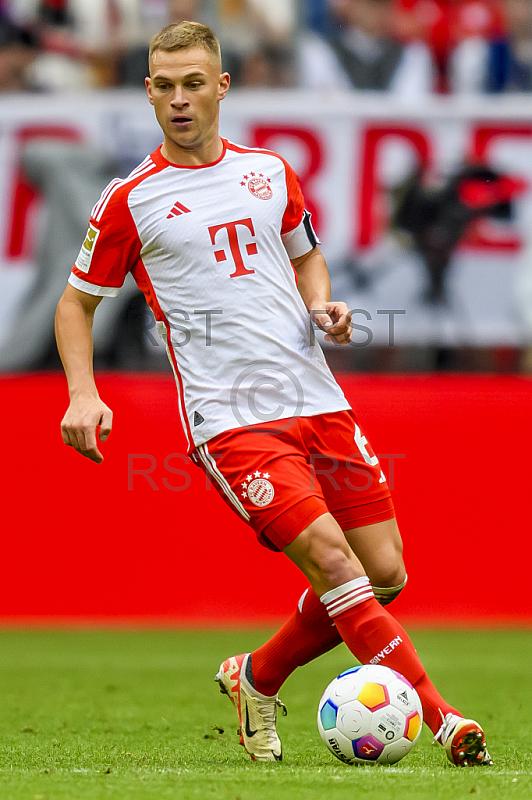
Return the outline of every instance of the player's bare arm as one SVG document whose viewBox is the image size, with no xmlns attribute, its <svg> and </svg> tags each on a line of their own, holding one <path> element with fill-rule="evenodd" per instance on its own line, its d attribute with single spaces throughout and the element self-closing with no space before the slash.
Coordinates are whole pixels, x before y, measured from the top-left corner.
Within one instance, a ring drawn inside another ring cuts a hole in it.
<svg viewBox="0 0 532 800">
<path fill-rule="evenodd" d="M 93 374 L 93 351 L 92 328 L 95 311 L 102 298 L 81 291 L 68 284 L 58 304 L 55 319 L 56 338 L 59 352 L 67 378 L 70 401 L 69 406 L 61 424 L 61 432 L 64 443 L 96 463 L 103 462 L 103 457 L 97 446 L 96 432 L 99 426 L 99 441 L 104 442 L 110 434 L 112 426 L 112 412 L 99 397 Z"/>
<path fill-rule="evenodd" d="M 307 308 L 313 319 L 320 328 L 326 332 L 325 340 L 337 344 L 349 344 L 352 336 L 351 314 L 345 302 L 330 301 L 330 279 L 325 259 L 317 246 L 299 258 L 291 259 L 298 278 L 298 288 Z"/>
</svg>

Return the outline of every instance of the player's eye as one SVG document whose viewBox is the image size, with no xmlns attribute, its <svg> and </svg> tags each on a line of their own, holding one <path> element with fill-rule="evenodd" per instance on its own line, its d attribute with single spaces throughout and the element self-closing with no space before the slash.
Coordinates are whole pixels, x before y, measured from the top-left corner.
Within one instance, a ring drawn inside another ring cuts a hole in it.
<svg viewBox="0 0 532 800">
<path fill-rule="evenodd" d="M 201 87 L 203 85 L 201 81 L 194 81 L 188 84 L 190 89 L 197 89 Z"/>
</svg>

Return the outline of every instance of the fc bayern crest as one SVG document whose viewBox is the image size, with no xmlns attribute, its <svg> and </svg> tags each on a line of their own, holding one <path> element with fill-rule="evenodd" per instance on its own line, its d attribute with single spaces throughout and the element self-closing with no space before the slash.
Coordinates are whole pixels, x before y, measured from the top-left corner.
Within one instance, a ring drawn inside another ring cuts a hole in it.
<svg viewBox="0 0 532 800">
<path fill-rule="evenodd" d="M 263 473 L 261 478 L 261 472 L 257 471 L 252 475 L 248 475 L 246 482 L 242 483 L 243 490 L 242 497 L 247 498 L 256 506 L 260 508 L 268 505 L 273 500 L 274 494 L 274 489 L 272 483 L 270 482 L 268 473 Z"/>
<path fill-rule="evenodd" d="M 251 194 L 255 197 L 262 200 L 268 200 L 272 198 L 273 192 L 271 185 L 271 179 L 266 177 L 261 173 L 257 174 L 251 171 L 248 175 L 244 175 L 240 185 L 245 186 L 247 181 L 247 186 Z"/>
</svg>

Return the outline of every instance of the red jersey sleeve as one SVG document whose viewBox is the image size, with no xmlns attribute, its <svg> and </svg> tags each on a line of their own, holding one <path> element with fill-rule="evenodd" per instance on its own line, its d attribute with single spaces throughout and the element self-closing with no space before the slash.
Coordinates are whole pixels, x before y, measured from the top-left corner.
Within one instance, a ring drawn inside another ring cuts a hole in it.
<svg viewBox="0 0 532 800">
<path fill-rule="evenodd" d="M 69 283 L 79 290 L 95 295 L 113 296 L 117 294 L 127 275 L 134 267 L 140 256 L 141 242 L 128 206 L 128 187 L 114 186 L 112 182 L 103 193 L 99 201 L 93 209 L 86 237 L 82 245 L 69 279 Z"/>
<path fill-rule="evenodd" d="M 298 176 L 288 163 L 283 159 L 285 165 L 287 192 L 287 204 L 282 222 L 281 236 L 286 250 L 290 259 L 297 258 L 309 252 L 320 242 L 311 225 L 311 215 L 305 208 L 304 200 Z"/>
<path fill-rule="evenodd" d="M 281 235 L 288 233 L 296 228 L 302 220 L 305 207 L 304 200 L 298 176 L 288 163 L 283 159 L 285 169 L 287 192 L 287 203 L 282 222 Z"/>
</svg>

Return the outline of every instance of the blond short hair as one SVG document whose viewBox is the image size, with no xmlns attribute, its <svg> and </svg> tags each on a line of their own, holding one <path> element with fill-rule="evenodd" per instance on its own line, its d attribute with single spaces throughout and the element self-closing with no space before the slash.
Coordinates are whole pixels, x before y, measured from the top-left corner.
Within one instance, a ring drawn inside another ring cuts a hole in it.
<svg viewBox="0 0 532 800">
<path fill-rule="evenodd" d="M 168 25 L 153 37 L 150 43 L 149 54 L 150 58 L 155 51 L 173 52 L 194 47 L 200 47 L 219 60 L 221 60 L 221 51 L 219 42 L 216 36 L 209 27 L 197 22 L 183 21 L 179 23 Z"/>
</svg>

